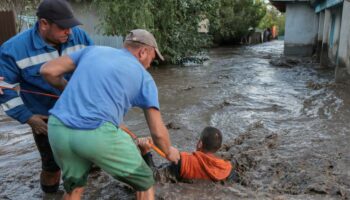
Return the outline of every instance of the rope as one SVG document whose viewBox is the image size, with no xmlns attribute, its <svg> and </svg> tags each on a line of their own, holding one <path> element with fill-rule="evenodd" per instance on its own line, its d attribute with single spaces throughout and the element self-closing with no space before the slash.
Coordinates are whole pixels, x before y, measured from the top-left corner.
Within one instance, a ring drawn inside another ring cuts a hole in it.
<svg viewBox="0 0 350 200">
<path fill-rule="evenodd" d="M 55 98 L 59 98 L 59 96 L 51 94 L 38 92 L 32 91 L 21 89 L 17 88 L 19 87 L 13 88 L 2 86 L 0 86 L 0 89 L 6 89 L 22 92 L 29 93 L 39 95 L 51 97 Z"/>
<path fill-rule="evenodd" d="M 22 92 L 33 94 L 39 95 L 46 96 L 54 98 L 59 98 L 59 96 L 51 94 L 38 92 L 27 90 L 21 89 L 17 87 L 16 88 L 12 88 L 3 86 L 0 86 L 0 89 L 7 89 Z M 164 158 L 166 158 L 166 157 L 165 153 L 156 146 L 153 144 L 151 144 L 151 148 L 155 151 L 161 156 Z M 125 126 L 121 125 L 120 128 L 122 129 L 131 136 L 134 140 L 138 137 Z"/>
</svg>

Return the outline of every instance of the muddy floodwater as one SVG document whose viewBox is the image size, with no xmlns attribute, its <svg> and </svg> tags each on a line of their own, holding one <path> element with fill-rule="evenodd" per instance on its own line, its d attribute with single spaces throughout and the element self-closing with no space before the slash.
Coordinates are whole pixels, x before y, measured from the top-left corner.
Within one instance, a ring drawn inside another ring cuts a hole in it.
<svg viewBox="0 0 350 200">
<path fill-rule="evenodd" d="M 173 145 L 183 151 L 193 151 L 200 132 L 204 127 L 210 125 L 221 129 L 224 135 L 224 145 L 217 155 L 230 160 L 236 160 L 241 177 L 239 183 L 218 183 L 204 182 L 182 183 L 157 183 L 156 188 L 157 199 L 308 199 L 350 199 L 350 93 L 349 86 L 334 83 L 334 69 L 321 69 L 309 59 L 285 59 L 279 58 L 283 51 L 283 41 L 274 41 L 267 43 L 245 47 L 225 47 L 213 49 L 209 52 L 210 61 L 202 65 L 181 67 L 171 66 L 151 69 L 151 72 L 158 86 L 163 119 L 169 129 Z M 0 120 L 0 199 L 61 199 L 63 192 L 62 184 L 58 194 L 46 195 L 41 192 L 39 184 L 40 159 L 29 128 L 10 119 L 1 112 Z M 90 174 L 88 184 L 83 199 L 134 199 L 134 192 L 128 187 L 116 181 L 102 171 Z M 129 112 L 125 121 L 129 128 L 139 136 L 149 135 L 142 111 L 136 109 Z M 155 160 L 157 164 L 167 162 L 156 155 Z"/>
</svg>

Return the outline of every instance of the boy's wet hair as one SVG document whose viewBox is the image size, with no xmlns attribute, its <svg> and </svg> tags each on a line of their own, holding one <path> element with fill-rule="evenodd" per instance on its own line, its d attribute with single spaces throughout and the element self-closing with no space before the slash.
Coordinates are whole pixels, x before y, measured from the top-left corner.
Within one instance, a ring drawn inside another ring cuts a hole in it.
<svg viewBox="0 0 350 200">
<path fill-rule="evenodd" d="M 214 153 L 221 148 L 222 142 L 222 134 L 220 130 L 214 127 L 213 127 L 207 126 L 209 127 L 204 128 L 201 134 L 200 139 L 202 142 L 202 146 L 203 150 Z"/>
</svg>

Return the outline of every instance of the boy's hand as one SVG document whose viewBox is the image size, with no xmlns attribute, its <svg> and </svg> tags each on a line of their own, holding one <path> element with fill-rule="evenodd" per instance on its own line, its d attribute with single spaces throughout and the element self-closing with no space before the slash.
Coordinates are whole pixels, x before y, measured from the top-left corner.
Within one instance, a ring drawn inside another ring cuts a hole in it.
<svg viewBox="0 0 350 200">
<path fill-rule="evenodd" d="M 138 145 L 140 150 L 142 154 L 143 155 L 148 154 L 146 153 L 150 152 L 151 148 L 151 146 L 153 143 L 152 139 L 150 138 L 152 137 L 145 137 L 143 138 L 138 138 L 137 141 L 137 145 Z"/>
</svg>

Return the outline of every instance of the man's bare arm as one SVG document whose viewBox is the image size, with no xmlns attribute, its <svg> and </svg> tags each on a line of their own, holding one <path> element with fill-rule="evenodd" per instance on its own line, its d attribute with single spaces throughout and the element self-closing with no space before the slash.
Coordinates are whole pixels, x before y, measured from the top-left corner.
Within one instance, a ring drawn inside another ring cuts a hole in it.
<svg viewBox="0 0 350 200">
<path fill-rule="evenodd" d="M 68 81 L 64 79 L 64 74 L 74 71 L 76 67 L 74 63 L 70 57 L 68 56 L 63 56 L 52 60 L 48 62 L 41 66 L 40 73 L 49 84 L 58 89 L 62 91 L 65 87 Z"/>
<path fill-rule="evenodd" d="M 168 131 L 163 122 L 160 111 L 154 108 L 149 108 L 144 110 L 144 112 L 146 119 L 154 144 L 162 150 L 166 155 L 167 159 L 173 162 L 177 163 L 180 158 L 180 156 L 179 152 L 176 148 L 172 147 L 171 148 L 171 144 Z"/>
</svg>

